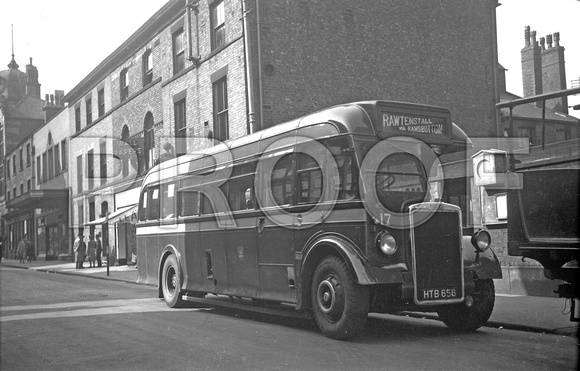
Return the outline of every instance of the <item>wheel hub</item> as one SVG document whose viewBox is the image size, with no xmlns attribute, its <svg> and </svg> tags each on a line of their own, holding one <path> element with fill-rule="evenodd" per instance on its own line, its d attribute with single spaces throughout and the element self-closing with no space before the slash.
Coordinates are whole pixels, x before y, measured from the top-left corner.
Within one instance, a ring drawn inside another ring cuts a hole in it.
<svg viewBox="0 0 580 371">
<path fill-rule="evenodd" d="M 341 308 L 340 301 L 342 296 L 340 292 L 340 286 L 337 280 L 333 277 L 329 277 L 319 283 L 317 291 L 317 296 L 318 306 L 322 312 L 328 316 L 333 317 L 341 314 Z"/>
</svg>

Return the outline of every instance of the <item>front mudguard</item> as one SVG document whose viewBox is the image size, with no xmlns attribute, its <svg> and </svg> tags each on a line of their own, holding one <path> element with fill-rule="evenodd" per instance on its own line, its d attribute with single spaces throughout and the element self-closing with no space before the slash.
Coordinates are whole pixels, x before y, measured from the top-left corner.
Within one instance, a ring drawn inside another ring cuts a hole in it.
<svg viewBox="0 0 580 371">
<path fill-rule="evenodd" d="M 478 252 L 471 242 L 471 236 L 462 236 L 462 250 L 464 269 L 474 272 L 479 279 L 502 279 L 502 272 L 499 260 L 491 248 L 490 248 L 483 252 Z"/>
</svg>

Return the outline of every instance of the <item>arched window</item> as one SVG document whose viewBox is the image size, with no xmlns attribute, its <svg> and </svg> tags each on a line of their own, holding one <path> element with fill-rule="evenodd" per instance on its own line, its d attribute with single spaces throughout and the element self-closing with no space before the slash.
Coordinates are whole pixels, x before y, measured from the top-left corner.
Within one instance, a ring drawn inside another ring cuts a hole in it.
<svg viewBox="0 0 580 371">
<path fill-rule="evenodd" d="M 153 78 L 153 64 L 152 51 L 149 49 L 143 54 L 142 61 L 143 86 L 145 86 L 152 82 Z"/>
<path fill-rule="evenodd" d="M 126 148 L 124 148 L 122 152 L 123 152 L 122 157 L 121 155 L 122 163 L 122 175 L 123 177 L 127 177 L 129 173 L 129 154 L 124 152 L 126 152 Z M 123 146 L 128 146 L 129 130 L 128 126 L 124 124 L 121 135 L 121 140 L 127 144 Z"/>
<path fill-rule="evenodd" d="M 148 112 L 145 117 L 143 130 L 144 134 L 143 155 L 143 169 L 142 167 L 143 172 L 147 171 L 148 169 L 152 167 L 153 163 L 155 143 L 154 132 L 154 119 L 152 113 Z"/>
</svg>

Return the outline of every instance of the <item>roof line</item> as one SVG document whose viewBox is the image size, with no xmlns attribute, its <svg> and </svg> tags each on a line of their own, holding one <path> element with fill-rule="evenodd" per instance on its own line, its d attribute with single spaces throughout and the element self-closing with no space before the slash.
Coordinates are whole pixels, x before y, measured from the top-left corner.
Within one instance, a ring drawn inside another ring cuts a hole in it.
<svg viewBox="0 0 580 371">
<path fill-rule="evenodd" d="M 496 109 L 516 106 L 539 101 L 543 101 L 564 96 L 572 95 L 580 93 L 580 87 L 576 88 L 566 89 L 554 92 L 541 94 L 519 99 L 515 99 L 507 102 L 501 102 L 496 104 Z"/>
</svg>

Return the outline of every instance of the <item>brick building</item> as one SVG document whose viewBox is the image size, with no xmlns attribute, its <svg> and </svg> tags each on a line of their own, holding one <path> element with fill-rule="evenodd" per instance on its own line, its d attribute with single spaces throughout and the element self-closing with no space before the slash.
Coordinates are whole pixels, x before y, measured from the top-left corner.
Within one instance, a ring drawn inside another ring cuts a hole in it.
<svg viewBox="0 0 580 371">
<path fill-rule="evenodd" d="M 40 99 L 40 84 L 38 78 L 38 71 L 31 61 L 26 67 L 26 72 L 21 72 L 13 54 L 7 70 L 0 71 L 0 234 L 6 257 L 15 250 L 18 243 L 26 233 L 33 238 L 33 213 L 28 209 L 20 209 L 17 204 L 33 186 L 31 164 L 32 143 L 30 136 L 33 131 L 44 124 L 44 115 L 42 109 L 44 105 L 44 101 Z"/>
</svg>

